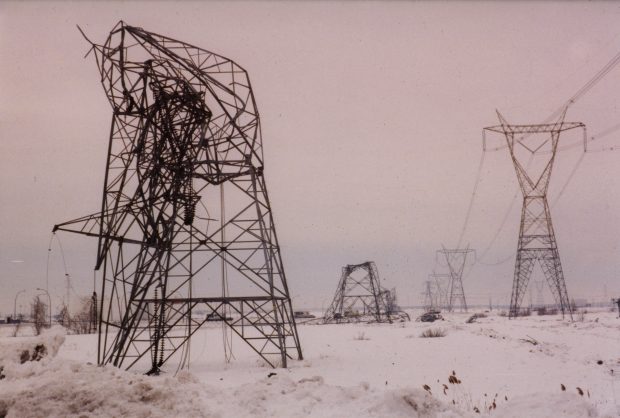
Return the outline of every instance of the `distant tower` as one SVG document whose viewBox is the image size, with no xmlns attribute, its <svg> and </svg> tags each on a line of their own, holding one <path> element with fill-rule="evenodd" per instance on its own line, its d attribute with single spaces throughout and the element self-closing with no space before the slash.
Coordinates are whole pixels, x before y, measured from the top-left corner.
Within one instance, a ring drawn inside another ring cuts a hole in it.
<svg viewBox="0 0 620 418">
<path fill-rule="evenodd" d="M 434 273 L 429 275 L 429 279 L 435 283 L 436 293 L 435 297 L 436 303 L 436 307 L 442 309 L 448 310 L 449 300 L 449 294 L 450 286 L 452 275 L 448 273 L 442 274 Z"/>
<path fill-rule="evenodd" d="M 497 114 L 501 125 L 483 128 L 483 136 L 486 131 L 500 133 L 505 136 L 507 144 L 523 195 L 523 205 L 509 314 L 510 318 L 517 317 L 535 262 L 539 262 L 544 275 L 553 295 L 563 314 L 568 313 L 572 320 L 572 315 L 551 218 L 547 197 L 547 191 L 559 140 L 560 133 L 567 130 L 578 128 L 586 129 L 582 122 L 564 122 L 566 108 L 558 120 L 551 124 L 525 125 L 510 125 L 498 111 Z M 542 155 L 546 158 L 540 175 L 533 177 L 521 160 L 517 157 L 517 147 L 520 151 L 524 149 L 529 156 Z M 584 132 L 584 149 L 586 136 Z M 485 145 L 487 140 L 483 139 Z"/>
<path fill-rule="evenodd" d="M 390 322 L 394 319 L 403 318 L 409 319 L 408 315 L 403 312 L 396 311 L 393 305 L 395 300 L 395 293 L 381 287 L 377 268 L 374 262 L 366 262 L 355 265 L 348 265 L 343 267 L 341 277 L 333 300 L 324 315 L 324 323 L 370 322 Z"/>
<path fill-rule="evenodd" d="M 469 254 L 475 251 L 472 249 L 442 249 L 437 252 L 444 255 L 449 271 L 450 277 L 447 306 L 448 311 L 453 311 L 456 305 L 458 304 L 461 311 L 467 312 L 467 304 L 462 279 L 464 268 Z"/>
<path fill-rule="evenodd" d="M 425 280 L 425 288 L 424 297 L 423 308 L 428 311 L 431 310 L 435 309 L 436 305 L 435 300 L 435 295 L 431 288 L 432 284 L 431 280 L 427 280 L 426 282 Z"/>
</svg>

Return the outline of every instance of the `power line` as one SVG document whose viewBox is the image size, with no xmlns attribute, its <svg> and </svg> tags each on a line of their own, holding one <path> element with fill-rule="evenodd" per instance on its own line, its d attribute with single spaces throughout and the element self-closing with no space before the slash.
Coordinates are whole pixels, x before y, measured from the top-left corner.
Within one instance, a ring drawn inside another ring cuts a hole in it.
<svg viewBox="0 0 620 418">
<path fill-rule="evenodd" d="M 580 166 L 586 154 L 584 151 L 571 171 L 565 183 L 561 189 L 559 193 L 554 200 L 551 205 L 551 208 L 555 207 L 555 206 L 564 193 L 568 185 L 571 181 L 574 176 L 574 175 Z"/>
<path fill-rule="evenodd" d="M 567 111 L 568 107 L 572 105 L 589 91 L 609 73 L 620 61 L 620 51 L 614 57 L 585 84 L 580 88 L 560 107 L 546 118 L 544 123 L 548 123 Z M 555 152 L 559 152 L 574 148 L 583 144 L 584 148 L 584 152 L 580 157 L 567 179 L 560 192 L 554 201 L 552 207 L 556 205 L 574 176 L 583 161 L 586 152 L 593 152 L 614 151 L 620 148 L 613 147 L 606 147 L 596 150 L 587 150 L 587 143 L 604 137 L 620 129 L 620 124 L 616 124 L 600 132 L 596 135 L 590 138 L 584 137 L 583 141 L 576 142 L 560 147 L 556 148 Z M 499 228 L 494 235 L 490 243 L 482 252 L 481 256 L 476 259 L 476 263 L 480 263 L 484 265 L 495 265 L 502 264 L 512 258 L 516 253 L 496 263 L 485 263 L 481 261 L 493 245 L 499 234 L 506 222 L 518 195 L 518 190 L 514 195 L 508 210 L 505 215 Z M 490 149 L 486 147 L 486 137 L 484 129 L 483 132 L 483 154 L 489 151 L 497 151 L 508 147 L 508 144 Z M 471 202 L 467 217 L 468 219 L 472 204 Z M 519 138 L 519 144 L 526 137 Z"/>
<path fill-rule="evenodd" d="M 456 248 L 460 248 L 461 246 L 462 240 L 466 231 L 467 226 L 469 222 L 473 205 L 481 177 L 482 169 L 484 162 L 485 157 L 485 153 L 483 152 L 479 163 L 475 182 L 465 219 L 459 238 Z"/>
<path fill-rule="evenodd" d="M 548 116 L 541 124 L 546 124 L 552 122 L 565 113 L 568 108 L 574 104 L 589 91 L 609 73 L 613 69 L 617 66 L 620 61 L 620 51 L 587 82 L 581 87 L 566 101 L 557 109 Z M 485 147 L 485 151 L 496 151 L 507 148 L 508 144 L 504 145 L 489 149 Z M 520 137 L 517 143 L 520 143 L 529 136 L 527 135 Z"/>
</svg>

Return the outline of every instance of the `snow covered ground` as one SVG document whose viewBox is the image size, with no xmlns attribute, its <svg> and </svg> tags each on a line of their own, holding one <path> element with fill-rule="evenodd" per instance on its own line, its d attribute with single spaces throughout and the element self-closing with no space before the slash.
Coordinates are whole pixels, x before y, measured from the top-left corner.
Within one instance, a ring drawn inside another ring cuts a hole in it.
<svg viewBox="0 0 620 418">
<path fill-rule="evenodd" d="M 215 322 L 197 333 L 192 342 L 190 371 L 176 372 L 176 364 L 168 363 L 168 371 L 156 378 L 108 367 L 96 367 L 96 335 L 64 335 L 60 328 L 54 328 L 41 337 L 12 337 L 8 326 L 0 330 L 0 417 L 89 417 L 108 416 L 165 417 L 471 417 L 482 415 L 504 417 L 620 417 L 620 319 L 612 312 L 591 312 L 571 323 L 556 316 L 534 316 L 510 320 L 493 312 L 471 324 L 465 324 L 468 314 L 447 314 L 445 320 L 430 324 L 417 322 L 379 324 L 298 325 L 305 359 L 291 362 L 288 369 L 268 369 L 238 339 L 233 342 L 234 359 L 228 364 L 224 360 L 221 328 Z M 26 349 L 32 355 L 35 346 L 43 341 L 47 354 L 39 361 L 19 362 Z M 437 338 L 423 338 L 419 335 L 428 328 L 442 328 L 447 335 Z"/>
</svg>

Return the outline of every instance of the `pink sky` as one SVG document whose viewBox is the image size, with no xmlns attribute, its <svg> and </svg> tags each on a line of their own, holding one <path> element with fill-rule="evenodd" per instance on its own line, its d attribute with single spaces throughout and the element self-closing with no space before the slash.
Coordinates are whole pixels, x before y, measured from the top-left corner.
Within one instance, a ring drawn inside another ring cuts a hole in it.
<svg viewBox="0 0 620 418">
<path fill-rule="evenodd" d="M 266 175 L 291 293 L 297 306 L 318 307 L 329 305 L 343 265 L 375 260 L 386 287 L 397 287 L 401 304 L 420 304 L 425 280 L 435 266 L 435 249 L 455 245 L 461 232 L 481 158 L 481 128 L 496 124 L 496 107 L 512 123 L 539 123 L 566 101 L 620 50 L 619 4 L 598 2 L 445 2 L 234 2 L 230 3 L 174 2 L 1 2 L 0 11 L 0 275 L 4 289 L 0 296 L 0 314 L 11 312 L 16 291 L 28 289 L 19 302 L 25 306 L 37 287 L 45 287 L 47 248 L 52 225 L 99 209 L 111 113 L 92 57 L 82 58 L 89 48 L 74 25 L 79 24 L 93 41 L 102 42 L 118 20 L 190 43 L 231 58 L 249 72 L 262 121 Z M 620 222 L 619 152 L 589 153 L 551 211 L 570 297 L 599 298 L 620 296 L 618 250 Z M 490 244 L 511 204 L 518 183 L 506 150 L 486 155 L 464 240 L 480 252 Z M 471 304 L 507 300 L 512 282 L 520 209 L 520 195 L 483 262 L 509 260 L 496 266 L 474 265 L 463 283 Z M 567 120 L 585 122 L 590 137 L 619 123 L 618 67 L 568 110 Z M 91 293 L 95 240 L 60 235 L 76 295 Z M 548 194 L 552 203 L 581 155 L 579 147 L 559 154 Z M 50 265 L 49 286 L 55 306 L 64 293 L 64 276 L 58 245 L 54 243 Z M 591 143 L 591 149 L 618 145 L 619 131 Z M 567 133 L 560 141 L 579 141 L 578 133 Z"/>
</svg>

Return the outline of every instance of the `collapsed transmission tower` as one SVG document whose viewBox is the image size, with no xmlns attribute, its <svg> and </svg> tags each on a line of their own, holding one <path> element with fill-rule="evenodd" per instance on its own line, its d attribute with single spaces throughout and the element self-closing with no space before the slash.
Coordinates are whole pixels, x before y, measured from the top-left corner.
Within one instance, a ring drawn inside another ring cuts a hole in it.
<svg viewBox="0 0 620 418">
<path fill-rule="evenodd" d="M 560 132 L 581 127 L 584 131 L 584 150 L 586 145 L 585 125 L 580 122 L 564 122 L 565 110 L 555 123 L 531 125 L 510 125 L 498 111 L 497 114 L 501 125 L 484 128 L 483 134 L 487 131 L 499 133 L 504 135 L 523 195 L 523 202 L 517 251 L 509 314 L 509 318 L 517 317 L 536 261 L 540 264 L 542 271 L 553 296 L 563 315 L 567 313 L 573 318 L 570 305 L 547 199 L 547 192 L 551 174 L 558 147 Z M 533 176 L 517 155 L 517 147 L 524 148 L 531 157 L 542 154 L 544 159 L 540 173 Z M 484 145 L 486 149 L 486 140 L 483 136 Z"/>
<path fill-rule="evenodd" d="M 258 112 L 247 72 L 231 60 L 200 48 L 118 22 L 103 45 L 92 44 L 103 86 L 113 111 L 101 212 L 57 225 L 53 228 L 99 238 L 95 269 L 103 271 L 100 297 L 98 363 L 127 368 L 150 361 L 150 373 L 156 373 L 176 353 L 183 354 L 188 349 L 190 338 L 208 319 L 222 321 L 224 328 L 241 338 L 272 367 L 286 366 L 288 360 L 302 356 L 263 171 L 263 153 Z"/>
<path fill-rule="evenodd" d="M 466 263 L 469 254 L 474 252 L 474 250 L 469 248 L 463 249 L 446 249 L 444 248 L 441 250 L 436 251 L 442 254 L 445 258 L 447 266 L 449 270 L 449 277 L 448 288 L 446 292 L 446 309 L 451 312 L 454 310 L 458 302 L 458 304 L 461 311 L 467 312 L 467 306 L 463 284 L 463 273 Z"/>
<path fill-rule="evenodd" d="M 374 262 L 366 262 L 361 264 L 344 266 L 342 270 L 342 274 L 333 301 L 324 315 L 323 323 L 377 322 L 391 322 L 395 319 L 409 320 L 408 314 L 399 310 L 396 304 L 395 290 L 390 291 L 381 287 L 377 268 Z"/>
</svg>

